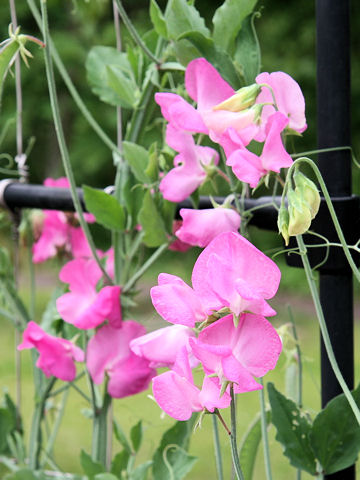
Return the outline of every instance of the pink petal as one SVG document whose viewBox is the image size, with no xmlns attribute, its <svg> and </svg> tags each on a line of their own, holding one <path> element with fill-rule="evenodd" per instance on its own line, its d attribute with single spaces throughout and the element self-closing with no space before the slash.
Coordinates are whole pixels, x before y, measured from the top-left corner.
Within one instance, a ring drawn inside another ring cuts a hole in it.
<svg viewBox="0 0 360 480">
<path fill-rule="evenodd" d="M 223 373 L 226 379 L 235 382 L 237 386 L 236 393 L 243 393 L 262 389 L 262 385 L 255 381 L 250 372 L 237 361 L 233 355 L 227 357 L 222 360 Z"/>
<path fill-rule="evenodd" d="M 84 232 L 81 227 L 70 227 L 69 230 L 71 249 L 74 258 L 84 257 L 88 258 L 92 256 L 92 253 Z"/>
<path fill-rule="evenodd" d="M 267 172 L 262 166 L 260 158 L 256 155 L 244 148 L 234 151 L 228 158 L 226 164 L 232 167 L 233 172 L 238 179 L 246 183 L 249 183 L 250 187 L 254 188 L 258 185 L 260 178 L 266 174 Z"/>
<path fill-rule="evenodd" d="M 253 123 L 255 114 L 254 110 L 248 109 L 241 112 L 233 112 L 224 110 L 214 111 L 210 110 L 202 112 L 202 115 L 204 122 L 209 130 L 211 139 L 216 142 L 220 141 L 222 136 L 229 127 L 233 128 L 241 138 L 242 142 L 246 145 L 252 140 L 258 131 L 258 127 Z"/>
<path fill-rule="evenodd" d="M 91 259 L 86 259 L 78 258 L 65 264 L 60 271 L 59 277 L 62 282 L 69 284 L 70 291 L 83 293 L 85 292 L 92 293 L 97 283 L 102 276 L 102 272 L 95 261 Z"/>
<path fill-rule="evenodd" d="M 44 211 L 44 215 L 45 215 L 41 234 L 38 240 L 33 245 L 33 263 L 40 263 L 57 255 L 58 248 L 62 248 L 69 249 L 69 227 L 66 221 L 66 218 L 63 212 L 51 211 Z"/>
<path fill-rule="evenodd" d="M 286 168 L 292 165 L 293 161 L 289 154 L 285 150 L 281 136 L 281 133 L 288 123 L 288 118 L 279 112 L 276 112 L 268 118 L 267 124 L 265 130 L 267 135 L 261 156 L 262 167 L 267 171 L 271 171 L 280 172 L 280 168 Z"/>
<path fill-rule="evenodd" d="M 220 398 L 220 389 L 213 380 L 207 377 L 204 377 L 203 383 L 201 391 L 199 395 L 199 400 L 204 407 L 210 412 L 214 412 L 215 408 L 226 408 L 230 406 L 231 400 L 230 396 L 226 391 Z"/>
</svg>

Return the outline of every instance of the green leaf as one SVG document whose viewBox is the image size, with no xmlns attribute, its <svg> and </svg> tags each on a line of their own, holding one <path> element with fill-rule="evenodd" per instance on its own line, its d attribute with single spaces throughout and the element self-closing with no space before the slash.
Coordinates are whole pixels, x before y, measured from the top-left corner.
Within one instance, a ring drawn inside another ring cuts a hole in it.
<svg viewBox="0 0 360 480">
<path fill-rule="evenodd" d="M 132 450 L 130 444 L 127 439 L 125 434 L 120 425 L 114 420 L 113 424 L 113 428 L 115 437 L 123 447 L 129 454 L 132 454 Z"/>
<path fill-rule="evenodd" d="M 316 475 L 316 463 L 314 454 L 310 442 L 309 437 L 311 429 L 311 425 L 301 413 L 295 403 L 278 392 L 272 383 L 268 383 L 269 400 L 271 405 L 272 417 L 272 422 L 275 426 L 277 430 L 276 439 L 284 446 L 284 454 L 289 458 L 292 465 L 306 471 L 312 475 Z"/>
<path fill-rule="evenodd" d="M 151 146 L 154 146 L 153 151 L 150 147 L 149 154 L 149 159 L 148 164 L 146 168 L 145 173 L 149 178 L 151 181 L 155 182 L 159 178 L 158 157 L 158 153 L 156 149 L 156 143 L 155 143 Z"/>
<path fill-rule="evenodd" d="M 14 39 L 9 39 L 5 44 L 0 50 L 0 97 L 2 91 L 4 82 L 9 69 L 21 45 Z"/>
<path fill-rule="evenodd" d="M 95 189 L 89 186 L 83 185 L 84 200 L 87 210 L 95 216 L 97 222 L 109 229 L 117 231 L 123 231 L 125 224 L 125 215 L 122 207 L 116 199 L 112 196 L 99 189 Z"/>
<path fill-rule="evenodd" d="M 110 88 L 115 92 L 118 98 L 118 104 L 123 107 L 128 109 L 134 108 L 135 105 L 139 96 L 139 92 L 134 81 L 130 80 L 124 73 L 122 68 L 116 65 L 106 65 L 107 79 L 107 83 Z"/>
<path fill-rule="evenodd" d="M 99 473 L 101 474 L 97 474 L 94 478 L 94 480 L 118 480 L 118 477 L 110 473 Z"/>
<path fill-rule="evenodd" d="M 254 82 L 256 77 L 260 72 L 261 60 L 261 54 L 254 24 L 254 20 L 259 14 L 256 12 L 243 19 L 242 27 L 236 40 L 236 47 L 234 55 L 235 63 L 240 66 L 246 84 L 250 84 Z"/>
<path fill-rule="evenodd" d="M 8 449 L 7 436 L 10 434 L 14 427 L 13 418 L 11 413 L 8 409 L 2 408 L 0 408 L 0 453 L 7 453 Z"/>
<path fill-rule="evenodd" d="M 131 173 L 124 186 L 123 190 L 123 194 L 126 207 L 128 212 L 131 217 L 131 227 L 133 228 L 137 225 L 138 219 L 138 215 L 142 207 L 145 193 L 143 188 L 139 184 L 135 185 L 136 181 Z"/>
<path fill-rule="evenodd" d="M 240 462 L 245 480 L 250 480 L 252 479 L 255 462 L 258 449 L 260 443 L 262 438 L 261 423 L 261 418 L 258 414 L 257 417 L 251 425 L 249 429 L 245 434 L 242 440 L 239 450 L 240 458 Z M 271 411 L 266 411 L 266 420 L 268 426 L 271 421 Z"/>
<path fill-rule="evenodd" d="M 205 36 L 211 35 L 205 24 L 204 20 L 194 6 L 188 4 L 186 0 L 169 0 L 165 14 L 165 20 L 169 38 L 175 40 L 183 33 L 189 31 L 196 31 L 201 33 Z"/>
<path fill-rule="evenodd" d="M 157 247 L 167 242 L 167 237 L 163 220 L 160 215 L 150 192 L 151 191 L 147 191 L 144 197 L 143 204 L 138 216 L 138 221 L 142 226 L 144 233 L 143 242 L 149 247 Z"/>
<path fill-rule="evenodd" d="M 166 40 L 168 37 L 166 22 L 164 16 L 160 8 L 156 2 L 155 0 L 151 0 L 150 5 L 150 15 L 151 21 L 154 27 L 154 28 L 158 35 L 164 37 Z"/>
<path fill-rule="evenodd" d="M 164 220 L 166 230 L 170 233 L 172 233 L 173 223 L 175 215 L 176 208 L 176 204 L 173 202 L 168 201 L 164 199 L 162 203 L 162 209 L 161 207 L 162 215 L 162 216 Z"/>
<path fill-rule="evenodd" d="M 189 421 L 185 422 L 177 422 L 168 430 L 164 433 L 160 444 L 153 457 L 153 464 L 152 468 L 153 476 L 156 480 L 179 480 L 185 477 L 191 470 L 197 458 L 188 455 L 187 450 L 194 423 L 197 415 L 193 415 Z M 166 457 L 167 463 L 163 462 Z M 168 469 L 171 468 L 171 473 Z"/>
<path fill-rule="evenodd" d="M 150 178 L 146 175 L 145 171 L 148 165 L 149 161 L 149 155 L 147 150 L 143 147 L 134 143 L 125 141 L 123 143 L 123 150 L 124 156 L 137 180 L 141 182 L 146 184 L 151 183 Z"/>
<path fill-rule="evenodd" d="M 227 52 L 232 53 L 235 39 L 242 26 L 243 21 L 253 10 L 257 0 L 226 0 L 216 11 L 213 18 L 214 29 L 213 36 L 215 44 L 221 47 Z"/>
<path fill-rule="evenodd" d="M 97 474 L 105 472 L 105 467 L 99 462 L 94 461 L 89 454 L 88 454 L 83 450 L 81 450 L 80 458 L 80 462 L 85 474 L 89 476 L 91 479 Z"/>
<path fill-rule="evenodd" d="M 217 47 L 213 40 L 199 32 L 193 31 L 187 31 L 177 38 L 180 39 L 186 39 L 195 46 L 203 57 L 204 57 L 218 70 L 221 75 L 234 89 L 238 89 L 242 84 L 241 80 L 237 72 L 229 55 L 223 50 Z"/>
<path fill-rule="evenodd" d="M 140 465 L 135 469 L 131 472 L 129 480 L 144 480 L 147 478 L 147 474 L 150 467 L 151 467 L 153 463 L 152 461 L 148 461 L 143 464 Z"/>
<path fill-rule="evenodd" d="M 111 473 L 115 474 L 119 478 L 121 478 L 121 472 L 125 470 L 126 471 L 130 457 L 130 453 L 126 450 L 122 450 L 120 453 L 116 454 L 112 461 L 111 468 Z"/>
<path fill-rule="evenodd" d="M 133 448 L 135 452 L 138 452 L 142 442 L 143 432 L 143 428 L 141 419 L 137 424 L 132 427 L 130 433 L 130 437 Z"/>
<path fill-rule="evenodd" d="M 34 474 L 29 468 L 23 468 L 14 473 L 9 474 L 5 476 L 4 480 L 39 480 L 39 477 Z"/>
<path fill-rule="evenodd" d="M 355 463 L 360 449 L 360 428 L 355 419 L 354 415 L 344 394 L 341 394 L 331 400 L 321 412 L 315 418 L 310 436 L 310 441 L 313 449 L 326 475 L 331 474 L 344 469 Z M 357 404 L 360 407 L 360 384 L 352 394 Z"/>
<path fill-rule="evenodd" d="M 132 69 L 128 60 L 126 53 L 120 52 L 114 47 L 95 46 L 90 51 L 87 57 L 86 63 L 87 79 L 92 91 L 104 102 L 114 106 L 121 106 L 124 100 L 109 86 L 108 71 L 108 67 L 113 67 L 121 71 L 124 78 L 129 82 L 128 85 L 132 85 L 132 90 L 136 91 L 137 87 L 133 77 Z"/>
</svg>

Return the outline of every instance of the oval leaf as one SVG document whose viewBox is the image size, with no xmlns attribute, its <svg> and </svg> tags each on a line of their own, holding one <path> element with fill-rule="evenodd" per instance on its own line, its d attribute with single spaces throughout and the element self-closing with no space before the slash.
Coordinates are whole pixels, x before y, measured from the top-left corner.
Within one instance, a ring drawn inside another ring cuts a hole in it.
<svg viewBox="0 0 360 480">
<path fill-rule="evenodd" d="M 167 242 L 167 237 L 163 220 L 158 211 L 154 201 L 151 195 L 150 191 L 147 191 L 144 197 L 143 204 L 138 216 L 138 221 L 142 226 L 144 233 L 143 242 L 149 247 L 157 247 Z"/>
<path fill-rule="evenodd" d="M 125 215 L 122 207 L 115 198 L 101 190 L 95 189 L 89 186 L 83 185 L 84 199 L 87 210 L 95 216 L 97 222 L 104 226 L 106 228 L 117 231 L 123 231 L 125 224 Z"/>
</svg>

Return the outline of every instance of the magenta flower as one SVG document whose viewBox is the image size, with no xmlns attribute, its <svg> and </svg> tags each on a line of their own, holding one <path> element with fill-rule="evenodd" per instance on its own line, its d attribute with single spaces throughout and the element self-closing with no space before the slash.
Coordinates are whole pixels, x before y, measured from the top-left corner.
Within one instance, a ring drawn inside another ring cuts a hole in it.
<svg viewBox="0 0 360 480">
<path fill-rule="evenodd" d="M 109 378 L 108 387 L 108 393 L 115 398 L 122 398 L 146 390 L 152 377 L 156 375 L 156 371 L 149 366 L 149 362 L 133 353 L 130 348 L 130 342 L 134 339 L 145 334 L 145 328 L 141 325 L 134 321 L 129 320 L 122 323 L 122 328 L 114 328 L 110 325 L 106 325 L 100 328 L 90 340 L 88 345 L 86 361 L 89 372 L 93 380 L 97 384 L 102 383 L 106 373 Z"/>
<path fill-rule="evenodd" d="M 36 348 L 39 353 L 39 357 L 35 365 L 42 370 L 47 377 L 52 375 L 64 381 L 72 382 L 76 376 L 76 372 L 75 361 L 80 362 L 84 362 L 84 352 L 78 347 L 68 340 L 47 334 L 41 327 L 34 322 L 30 321 L 23 333 L 23 342 L 17 348 L 20 350 L 32 348 Z"/>
<path fill-rule="evenodd" d="M 178 360 L 173 369 L 153 378 L 153 394 L 156 401 L 162 410 L 172 417 L 178 420 L 184 421 L 189 419 L 193 412 L 200 411 L 205 408 L 212 413 L 215 408 L 225 408 L 230 405 L 231 399 L 226 391 L 220 398 L 220 389 L 212 379 L 205 377 L 203 383 L 201 390 L 194 385 L 191 369 L 189 363 L 186 349 L 183 349 L 182 354 L 178 355 Z"/>
<path fill-rule="evenodd" d="M 181 325 L 173 325 L 173 326 L 162 328 L 142 336 L 138 337 L 130 342 L 130 349 L 138 356 L 144 358 L 150 362 L 150 366 L 154 368 L 167 367 L 172 367 L 175 363 L 179 351 L 185 348 L 190 355 L 191 351 L 189 344 L 189 338 L 195 336 L 194 332 L 191 328 Z M 199 362 L 192 360 L 191 362 L 193 367 Z"/>
<path fill-rule="evenodd" d="M 231 166 L 233 171 L 237 178 L 244 182 L 249 183 L 252 188 L 256 187 L 261 177 L 272 171 L 279 173 L 281 168 L 285 168 L 290 167 L 293 162 L 291 157 L 286 151 L 282 142 L 281 133 L 288 123 L 288 119 L 280 112 L 276 112 L 269 117 L 265 129 L 266 137 L 262 152 L 260 156 L 258 156 L 246 149 L 245 146 L 234 130 L 229 129 L 221 138 L 220 143 L 224 148 L 227 158 L 227 165 Z"/>
<path fill-rule="evenodd" d="M 265 84 L 269 85 L 272 89 L 274 94 L 278 111 L 284 114 L 289 120 L 288 127 L 296 132 L 301 133 L 307 128 L 305 113 L 305 101 L 300 87 L 296 81 L 290 76 L 283 72 L 272 72 L 274 73 L 263 72 L 256 77 L 256 83 L 260 85 Z M 266 87 L 262 87 L 261 92 L 257 98 L 257 103 L 273 103 L 273 98 L 270 90 Z M 262 112 L 261 120 L 261 124 L 265 126 L 269 117 L 275 112 L 275 107 L 269 105 L 265 105 Z M 260 133 L 256 136 L 256 140 L 263 141 L 265 136 L 263 127 Z"/>
<path fill-rule="evenodd" d="M 105 286 L 97 293 L 96 286 L 102 276 L 102 272 L 94 260 L 80 258 L 71 261 L 64 265 L 60 272 L 59 277 L 61 281 L 68 283 L 70 292 L 63 295 L 57 299 L 56 305 L 59 313 L 64 321 L 72 324 L 81 329 L 90 329 L 95 327 L 108 320 L 113 327 L 117 328 L 121 327 L 122 321 L 120 302 L 120 294 L 121 290 L 119 286 Z"/>
<path fill-rule="evenodd" d="M 219 208 L 205 209 L 201 210 L 185 209 L 184 208 L 180 210 L 180 214 L 183 219 L 183 223 L 179 230 L 174 233 L 180 240 L 194 246 L 205 247 L 220 233 L 232 231 L 236 232 L 239 229 L 241 220 L 239 215 L 234 209 L 221 207 Z"/>
<path fill-rule="evenodd" d="M 170 323 L 184 325 L 188 327 L 194 327 L 197 322 L 205 321 L 206 316 L 199 297 L 197 293 L 179 277 L 165 273 L 161 273 L 158 278 L 158 286 L 152 287 L 150 291 L 152 302 L 159 315 Z"/>
<path fill-rule="evenodd" d="M 238 233 L 229 232 L 218 235 L 203 251 L 198 258 L 193 268 L 192 281 L 195 297 L 200 300 L 207 313 L 211 314 L 213 310 L 217 311 L 225 307 L 229 308 L 234 314 L 238 315 L 242 312 L 247 311 L 267 316 L 277 313 L 267 304 L 266 299 L 272 298 L 277 291 L 281 275 L 280 271 L 274 262 Z"/>
<path fill-rule="evenodd" d="M 216 165 L 219 160 L 219 155 L 215 150 L 209 147 L 196 146 L 192 135 L 184 131 L 181 131 L 169 124 L 167 128 L 166 137 L 166 141 L 170 147 L 179 152 L 174 159 L 174 163 L 175 167 L 166 174 L 162 179 L 160 183 L 159 188 L 165 199 L 174 202 L 179 202 L 185 199 L 199 187 L 205 181 L 207 174 L 204 167 L 212 164 Z"/>
<path fill-rule="evenodd" d="M 232 315 L 227 315 L 204 329 L 199 335 L 198 339 L 190 339 L 191 346 L 194 354 L 202 363 L 206 374 L 216 374 L 220 382 L 229 381 L 236 383 L 236 393 L 246 392 L 263 388 L 252 377 L 263 377 L 267 372 L 275 367 L 282 348 L 281 340 L 274 328 L 263 316 L 245 313 L 240 316 L 238 327 L 234 326 Z"/>
<path fill-rule="evenodd" d="M 233 112 L 225 110 L 213 110 L 214 107 L 235 94 L 233 88 L 222 78 L 217 70 L 204 58 L 196 58 L 188 64 L 185 74 L 185 86 L 190 98 L 197 103 L 197 110 L 189 104 L 181 97 L 171 93 L 157 93 L 154 98 L 160 106 L 163 115 L 168 122 L 178 129 L 192 132 L 209 134 L 214 142 L 227 128 L 232 127 L 241 135 L 243 130 L 251 127 L 246 133 L 243 141 L 249 142 L 258 130 L 253 124 L 255 112 L 250 109 L 240 112 Z"/>
</svg>

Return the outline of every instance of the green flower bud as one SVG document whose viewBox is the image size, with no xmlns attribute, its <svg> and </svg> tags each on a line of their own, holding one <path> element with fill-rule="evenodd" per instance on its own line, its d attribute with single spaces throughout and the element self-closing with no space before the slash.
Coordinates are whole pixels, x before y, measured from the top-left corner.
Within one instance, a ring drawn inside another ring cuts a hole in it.
<svg viewBox="0 0 360 480">
<path fill-rule="evenodd" d="M 320 206 L 320 197 L 319 192 L 316 186 L 312 181 L 299 171 L 296 171 L 293 178 L 296 186 L 296 190 L 308 204 L 310 209 L 312 219 L 315 218 Z"/>
<path fill-rule="evenodd" d="M 309 228 L 311 224 L 311 212 L 308 203 L 304 200 L 302 196 L 298 191 L 294 191 L 293 189 L 289 189 L 287 196 L 288 200 L 289 223 L 288 228 L 288 232 L 289 236 L 294 236 L 302 234 L 306 232 Z"/>
<path fill-rule="evenodd" d="M 285 241 L 285 242 L 286 247 L 289 243 L 289 234 L 288 230 L 289 222 L 289 214 L 287 208 L 283 205 L 281 205 L 279 212 L 277 223 L 279 231 L 279 232 L 283 237 Z"/>
<path fill-rule="evenodd" d="M 235 94 L 219 104 L 213 107 L 213 111 L 220 110 L 225 110 L 233 112 L 238 112 L 244 110 L 253 105 L 257 97 L 260 92 L 261 88 L 257 83 L 252 84 L 252 85 L 239 89 Z"/>
</svg>

